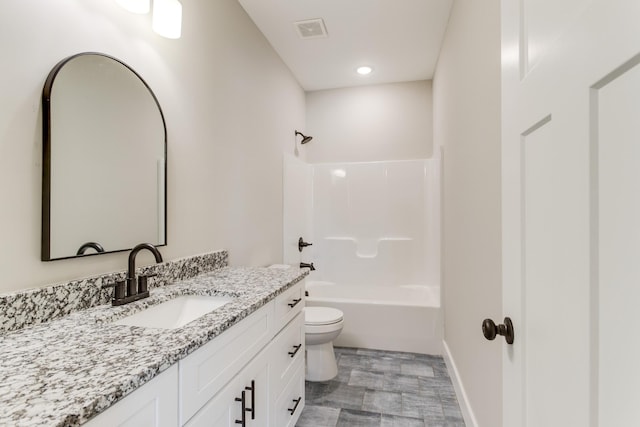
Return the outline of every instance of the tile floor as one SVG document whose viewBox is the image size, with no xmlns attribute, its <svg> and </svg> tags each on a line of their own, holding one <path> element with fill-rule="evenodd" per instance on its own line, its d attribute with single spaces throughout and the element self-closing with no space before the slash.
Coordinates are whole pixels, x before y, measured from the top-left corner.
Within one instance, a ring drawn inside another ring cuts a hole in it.
<svg viewBox="0 0 640 427">
<path fill-rule="evenodd" d="M 337 347 L 335 349 L 339 372 L 337 377 L 328 382 L 306 382 L 306 405 L 295 427 L 303 427 L 464 427 L 464 423 L 452 384 L 442 357 L 420 354 Z"/>
</svg>

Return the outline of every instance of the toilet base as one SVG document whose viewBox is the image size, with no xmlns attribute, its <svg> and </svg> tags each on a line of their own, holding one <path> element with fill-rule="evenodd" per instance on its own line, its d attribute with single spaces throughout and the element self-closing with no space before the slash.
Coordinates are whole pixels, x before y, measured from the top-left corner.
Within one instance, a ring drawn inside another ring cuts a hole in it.
<svg viewBox="0 0 640 427">
<path fill-rule="evenodd" d="M 306 380 L 314 382 L 321 381 L 327 381 L 335 378 L 338 372 L 333 346 L 331 341 L 327 343 L 306 346 Z"/>
</svg>

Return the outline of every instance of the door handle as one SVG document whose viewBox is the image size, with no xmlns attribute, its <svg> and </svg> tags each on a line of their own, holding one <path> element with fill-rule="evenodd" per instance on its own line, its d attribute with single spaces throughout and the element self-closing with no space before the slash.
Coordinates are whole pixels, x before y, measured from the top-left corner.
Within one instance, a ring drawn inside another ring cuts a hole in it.
<svg viewBox="0 0 640 427">
<path fill-rule="evenodd" d="M 246 392 L 243 390 L 241 393 L 241 398 L 235 398 L 235 401 L 240 402 L 241 402 L 241 420 L 235 420 L 235 424 L 241 424 L 241 427 L 245 427 L 246 425 Z"/>
<path fill-rule="evenodd" d="M 294 349 L 294 351 L 290 352 L 288 352 L 288 356 L 289 354 L 291 358 L 294 358 L 297 353 L 300 349 L 301 348 L 301 344 L 298 344 L 300 345 L 292 346 Z"/>
<path fill-rule="evenodd" d="M 296 299 L 294 299 L 293 298 L 292 303 L 288 303 L 288 306 L 291 308 L 295 307 L 302 299 L 300 298 Z"/>
<path fill-rule="evenodd" d="M 251 408 L 245 408 L 245 411 L 251 413 L 251 420 L 255 419 L 255 380 L 251 380 L 251 386 L 249 387 L 245 387 L 246 392 L 247 391 L 251 391 Z"/>
<path fill-rule="evenodd" d="M 497 335 L 501 335 L 505 337 L 507 344 L 513 344 L 514 340 L 514 330 L 512 322 L 509 317 L 505 317 L 503 324 L 496 325 L 494 321 L 490 319 L 485 319 L 482 323 L 482 329 L 484 337 L 488 340 L 494 340 Z"/>
<path fill-rule="evenodd" d="M 291 400 L 295 403 L 294 404 L 293 408 L 288 408 L 288 410 L 292 416 L 294 414 L 298 406 L 301 401 L 302 397 L 297 398 L 299 399 L 293 399 Z"/>
</svg>

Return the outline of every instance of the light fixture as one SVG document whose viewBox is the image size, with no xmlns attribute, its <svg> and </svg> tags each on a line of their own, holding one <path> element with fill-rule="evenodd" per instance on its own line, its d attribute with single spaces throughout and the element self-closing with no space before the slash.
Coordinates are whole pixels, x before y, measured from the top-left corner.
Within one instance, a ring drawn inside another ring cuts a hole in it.
<svg viewBox="0 0 640 427">
<path fill-rule="evenodd" d="M 301 144 L 305 144 L 312 140 L 314 138 L 311 136 L 307 136 L 300 132 L 296 130 L 295 133 L 296 137 L 297 136 L 299 135 L 303 137 Z"/>
<path fill-rule="evenodd" d="M 181 37 L 182 7 L 181 3 L 177 0 L 154 0 L 152 18 L 152 29 L 158 34 L 164 37 L 172 39 L 177 39 Z"/>
<path fill-rule="evenodd" d="M 150 0 L 116 0 L 116 3 L 127 11 L 138 14 L 147 14 L 150 10 Z"/>
<path fill-rule="evenodd" d="M 361 66 L 356 69 L 356 72 L 361 75 L 366 75 L 370 74 L 373 70 L 372 67 L 368 66 Z"/>
</svg>

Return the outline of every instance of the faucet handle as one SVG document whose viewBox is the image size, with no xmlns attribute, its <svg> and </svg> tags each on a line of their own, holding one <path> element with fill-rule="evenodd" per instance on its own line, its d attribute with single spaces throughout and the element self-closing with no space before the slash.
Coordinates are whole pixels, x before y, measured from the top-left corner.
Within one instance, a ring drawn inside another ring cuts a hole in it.
<svg viewBox="0 0 640 427">
<path fill-rule="evenodd" d="M 302 252 L 303 248 L 314 244 L 307 242 L 304 241 L 302 237 L 300 237 L 298 241 L 298 248 L 299 252 Z"/>
<path fill-rule="evenodd" d="M 148 278 L 157 276 L 157 272 L 152 274 L 142 275 L 138 276 L 138 291 L 139 293 L 143 293 L 148 292 Z"/>
<path fill-rule="evenodd" d="M 123 280 L 121 281 L 114 281 L 108 282 L 102 285 L 101 287 L 102 289 L 109 288 L 114 288 L 114 294 L 113 299 L 116 300 L 120 300 L 124 298 L 125 296 L 125 281 Z"/>
</svg>

